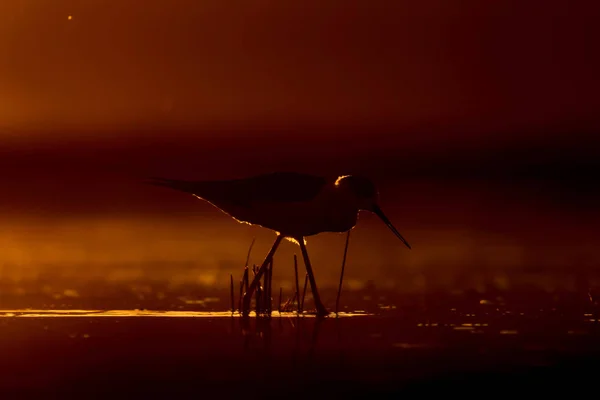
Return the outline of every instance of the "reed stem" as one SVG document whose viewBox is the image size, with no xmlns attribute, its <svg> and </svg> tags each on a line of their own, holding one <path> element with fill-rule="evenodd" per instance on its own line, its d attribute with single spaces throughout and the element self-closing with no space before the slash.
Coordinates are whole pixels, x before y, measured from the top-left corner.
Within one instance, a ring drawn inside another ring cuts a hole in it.
<svg viewBox="0 0 600 400">
<path fill-rule="evenodd" d="M 309 279 L 308 272 L 305 276 L 303 291 L 300 308 L 300 312 L 301 314 L 304 310 L 304 302 L 306 294 L 307 287 L 308 281 L 308 277 Z"/>
<path fill-rule="evenodd" d="M 231 310 L 232 314 L 233 314 L 235 310 L 234 291 L 234 285 L 233 274 L 230 274 L 230 294 L 231 306 Z"/>
<path fill-rule="evenodd" d="M 299 298 L 299 286 L 298 269 L 297 256 L 298 255 L 294 254 L 294 261 L 295 281 L 296 289 L 295 296 L 298 300 Z M 300 302 L 297 302 L 297 309 L 298 315 L 301 311 L 300 306 Z"/>
<path fill-rule="evenodd" d="M 352 231 L 348 230 L 345 245 L 343 258 L 341 271 L 339 283 L 337 296 L 336 300 L 336 304 L 335 311 L 337 317 L 339 309 L 339 304 L 342 288 L 344 274 L 348 248 L 349 245 L 350 233 Z"/>
</svg>

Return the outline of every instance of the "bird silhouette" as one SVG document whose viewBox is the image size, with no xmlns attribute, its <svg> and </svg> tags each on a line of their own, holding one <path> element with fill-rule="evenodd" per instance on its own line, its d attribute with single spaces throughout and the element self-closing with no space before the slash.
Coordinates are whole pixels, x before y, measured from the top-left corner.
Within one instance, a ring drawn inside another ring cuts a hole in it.
<svg viewBox="0 0 600 400">
<path fill-rule="evenodd" d="M 247 315 L 252 294 L 259 283 L 261 277 L 283 238 L 291 239 L 299 244 L 309 279 L 318 315 L 323 316 L 329 314 L 321 301 L 306 247 L 305 238 L 324 232 L 346 232 L 356 225 L 359 212 L 365 210 L 376 214 L 401 241 L 410 249 L 410 245 L 392 224 L 378 204 L 379 194 L 373 182 L 368 177 L 353 175 L 345 175 L 332 179 L 306 174 L 291 172 L 278 172 L 241 179 L 205 181 L 192 181 L 163 178 L 151 178 L 148 183 L 188 193 L 213 205 L 239 222 L 260 226 L 275 231 L 277 238 L 262 264 L 243 298 L 243 314 Z"/>
</svg>

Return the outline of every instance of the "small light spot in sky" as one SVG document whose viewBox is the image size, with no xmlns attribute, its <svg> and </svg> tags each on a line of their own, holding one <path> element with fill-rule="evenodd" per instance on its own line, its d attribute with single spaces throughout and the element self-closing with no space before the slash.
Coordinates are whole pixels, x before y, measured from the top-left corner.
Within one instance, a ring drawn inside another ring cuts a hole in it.
<svg viewBox="0 0 600 400">
<path fill-rule="evenodd" d="M 66 18 L 69 20 L 72 20 L 73 16 L 72 18 L 72 15 L 70 15 Z"/>
</svg>

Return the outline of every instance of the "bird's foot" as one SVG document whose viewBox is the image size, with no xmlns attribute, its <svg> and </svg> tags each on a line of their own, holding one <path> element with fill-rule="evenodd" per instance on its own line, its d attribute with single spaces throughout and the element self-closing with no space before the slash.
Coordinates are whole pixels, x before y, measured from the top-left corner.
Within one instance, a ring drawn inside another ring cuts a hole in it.
<svg viewBox="0 0 600 400">
<path fill-rule="evenodd" d="M 326 317 L 330 314 L 324 306 L 319 306 L 321 307 L 317 307 L 316 315 L 318 318 L 322 318 Z"/>
</svg>

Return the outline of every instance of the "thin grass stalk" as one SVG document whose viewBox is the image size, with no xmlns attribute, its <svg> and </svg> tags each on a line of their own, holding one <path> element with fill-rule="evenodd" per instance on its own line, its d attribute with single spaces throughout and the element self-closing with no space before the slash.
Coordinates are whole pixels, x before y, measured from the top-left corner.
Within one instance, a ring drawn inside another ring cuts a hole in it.
<svg viewBox="0 0 600 400">
<path fill-rule="evenodd" d="M 296 301 L 296 296 L 295 294 L 285 302 L 282 308 L 283 311 L 288 311 L 288 308 L 291 306 L 289 305 L 293 305 L 294 301 Z"/>
<path fill-rule="evenodd" d="M 253 247 L 255 243 L 256 238 L 253 238 L 253 239 L 249 247 L 246 260 L 244 266 L 244 274 L 242 280 L 242 284 L 244 287 L 243 292 L 241 287 L 240 289 L 240 300 L 238 310 L 239 308 L 240 313 L 243 311 L 248 311 L 246 310 L 242 310 L 242 302 L 243 294 L 247 293 L 249 288 L 249 270 L 248 266 L 251 253 Z"/>
<path fill-rule="evenodd" d="M 238 310 L 241 314 L 242 302 L 242 298 L 244 293 L 243 291 L 244 287 L 244 283 L 243 279 L 240 280 L 239 289 L 239 297 L 238 306 Z"/>
<path fill-rule="evenodd" d="M 249 284 L 249 269 L 247 265 L 244 270 L 243 280 L 244 284 L 244 292 L 245 294 L 248 290 Z"/>
<path fill-rule="evenodd" d="M 263 309 L 266 314 L 269 314 L 269 275 L 271 272 L 271 263 L 270 261 L 268 266 L 267 264 L 267 269 L 265 272 L 265 277 L 264 279 L 265 283 L 265 287 L 264 288 L 265 290 L 263 298 Z"/>
<path fill-rule="evenodd" d="M 261 302 L 261 297 L 262 285 L 260 280 L 259 280 L 255 296 L 255 309 L 257 317 L 260 313 L 261 307 L 260 300 Z M 252 268 L 253 276 L 254 277 L 256 277 L 257 271 L 256 265 L 254 263 Z"/>
<path fill-rule="evenodd" d="M 281 316 L 281 311 L 282 311 L 281 307 L 282 299 L 282 287 L 280 287 L 279 295 L 278 308 L 278 312 Z"/>
<path fill-rule="evenodd" d="M 255 296 L 255 307 L 256 315 L 259 316 L 261 312 L 261 306 L 262 292 L 260 284 L 257 288 Z"/>
<path fill-rule="evenodd" d="M 297 256 L 298 255 L 294 254 L 294 262 L 295 280 L 296 290 L 295 295 L 298 300 L 299 298 L 299 286 L 298 269 Z M 299 302 L 297 302 L 297 312 L 300 313 L 301 311 Z"/>
<path fill-rule="evenodd" d="M 301 314 L 304 310 L 304 304 L 306 293 L 308 281 L 308 273 L 306 273 L 305 278 L 303 289 L 302 299 L 301 300 L 300 312 Z"/>
<path fill-rule="evenodd" d="M 266 286 L 267 290 L 266 305 L 266 309 L 269 316 L 271 315 L 272 311 L 272 280 L 274 264 L 273 258 L 270 263 L 270 266 L 267 272 L 268 272 L 268 281 Z"/>
<path fill-rule="evenodd" d="M 235 309 L 234 290 L 234 285 L 233 274 L 230 274 L 230 294 L 231 306 L 231 310 L 232 314 L 234 313 Z"/>
<path fill-rule="evenodd" d="M 339 303 L 342 289 L 343 281 L 344 274 L 348 248 L 349 244 L 350 234 L 350 229 L 347 233 L 342 264 L 340 277 L 337 296 L 336 299 L 335 313 L 338 314 L 339 310 Z"/>
<path fill-rule="evenodd" d="M 268 313 L 267 306 L 268 300 L 267 302 L 268 292 L 268 277 L 269 273 L 270 263 L 269 263 L 265 272 L 263 280 L 263 288 L 262 299 L 261 297 L 262 302 L 261 307 L 264 313 Z"/>
<path fill-rule="evenodd" d="M 253 238 L 252 242 L 251 243 L 248 251 L 246 260 L 245 264 L 246 268 L 248 266 L 251 253 L 253 247 L 255 243 L 256 238 Z"/>
<path fill-rule="evenodd" d="M 248 292 L 249 284 L 249 269 L 247 265 L 246 265 L 244 269 L 244 274 L 242 280 L 243 280 L 244 290 L 244 295 Z M 244 312 L 248 311 L 250 310 L 241 310 L 242 306 L 240 306 L 240 310 Z M 241 296 L 240 301 L 241 303 L 243 295 Z"/>
</svg>

